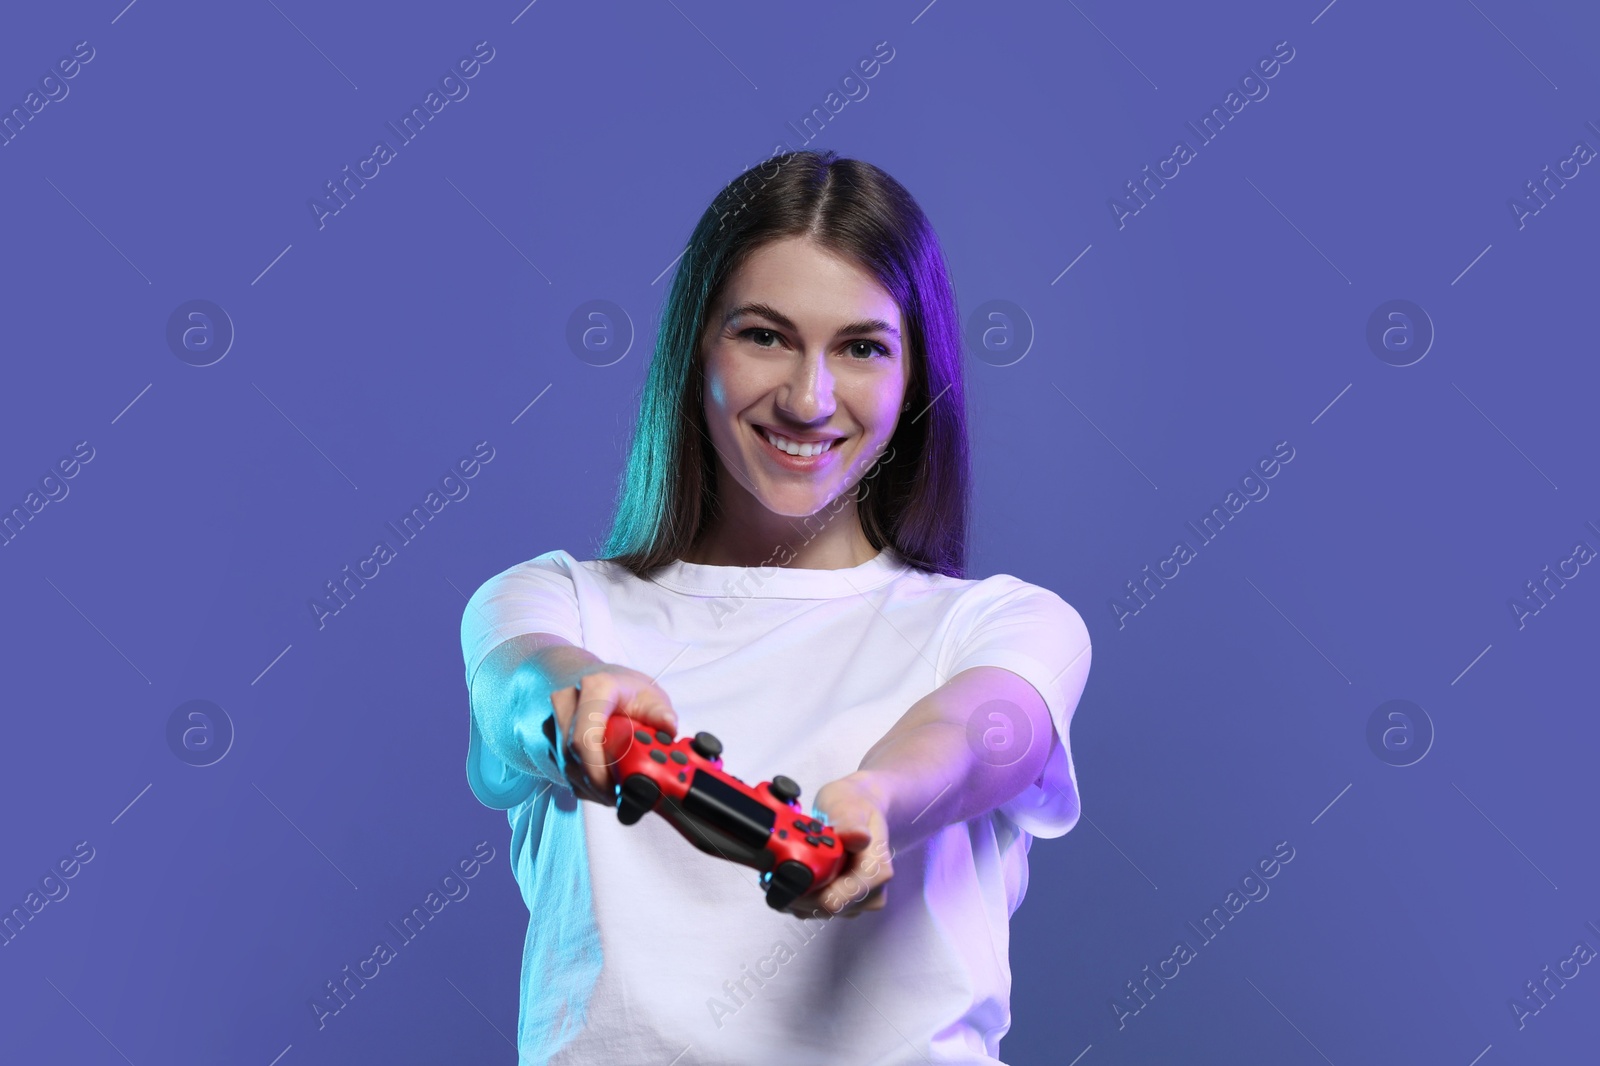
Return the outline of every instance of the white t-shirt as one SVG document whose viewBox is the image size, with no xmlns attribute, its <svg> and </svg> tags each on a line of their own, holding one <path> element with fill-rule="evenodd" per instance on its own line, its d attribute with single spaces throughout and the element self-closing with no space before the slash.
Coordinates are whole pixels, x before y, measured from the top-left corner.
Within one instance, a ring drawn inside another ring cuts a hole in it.
<svg viewBox="0 0 1600 1066">
<path fill-rule="evenodd" d="M 999 1041 L 1011 1026 L 1008 922 L 1027 889 L 1027 853 L 1033 836 L 1058 837 L 1074 826 L 1080 809 L 1067 732 L 1090 666 L 1088 631 L 1077 611 L 1054 592 L 1007 575 L 964 581 L 917 570 L 888 549 L 858 567 L 830 570 L 672 563 L 645 581 L 608 561 L 579 561 L 559 549 L 511 567 L 478 587 L 463 614 L 461 635 L 468 684 L 490 650 L 515 635 L 545 631 L 655 678 L 673 701 L 681 736 L 707 730 L 723 741 L 726 770 L 753 784 L 783 773 L 801 784 L 806 808 L 820 787 L 857 769 L 863 756 L 915 702 L 964 669 L 987 664 L 1015 671 L 1042 693 L 1055 728 L 1042 778 L 996 812 L 943 828 L 914 849 L 895 849 L 885 909 L 853 918 L 803 920 L 767 907 L 754 870 L 698 851 L 657 813 L 627 827 L 600 805 L 576 800 L 563 779 L 522 774 L 491 754 L 472 725 L 467 777 L 480 802 L 509 812 L 512 868 L 530 913 L 523 954 L 518 1043 L 525 1066 L 750 1066 L 754 1063 L 883 1066 L 924 1063 L 996 1064 Z M 1024 738 L 1003 735 L 972 734 L 990 750 L 1019 751 Z"/>
</svg>

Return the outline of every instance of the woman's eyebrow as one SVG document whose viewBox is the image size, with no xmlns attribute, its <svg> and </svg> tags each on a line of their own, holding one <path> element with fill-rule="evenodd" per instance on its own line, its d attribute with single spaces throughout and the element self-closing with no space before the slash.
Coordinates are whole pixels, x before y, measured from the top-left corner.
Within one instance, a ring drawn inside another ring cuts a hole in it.
<svg viewBox="0 0 1600 1066">
<path fill-rule="evenodd" d="M 778 324 L 791 332 L 799 332 L 793 321 L 769 305 L 758 302 L 743 304 L 730 310 L 724 317 L 724 325 L 743 315 L 749 314 L 762 316 Z M 899 330 L 883 320 L 874 318 L 861 320 L 846 324 L 837 331 L 836 336 L 850 335 L 879 332 L 889 335 L 898 339 L 900 335 Z"/>
</svg>

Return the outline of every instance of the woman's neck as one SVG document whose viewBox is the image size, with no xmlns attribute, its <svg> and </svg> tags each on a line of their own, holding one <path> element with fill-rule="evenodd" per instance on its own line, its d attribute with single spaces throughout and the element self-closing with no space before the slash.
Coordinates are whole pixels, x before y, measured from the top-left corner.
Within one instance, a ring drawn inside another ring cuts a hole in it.
<svg viewBox="0 0 1600 1066">
<path fill-rule="evenodd" d="M 709 565 L 744 566 L 783 566 L 789 568 L 827 570 L 851 568 L 866 563 L 878 554 L 862 532 L 853 502 L 831 515 L 829 507 L 809 516 L 784 516 L 762 509 L 764 515 L 752 521 L 741 522 L 724 515 L 712 521 L 689 551 L 682 556 L 685 562 Z"/>
</svg>

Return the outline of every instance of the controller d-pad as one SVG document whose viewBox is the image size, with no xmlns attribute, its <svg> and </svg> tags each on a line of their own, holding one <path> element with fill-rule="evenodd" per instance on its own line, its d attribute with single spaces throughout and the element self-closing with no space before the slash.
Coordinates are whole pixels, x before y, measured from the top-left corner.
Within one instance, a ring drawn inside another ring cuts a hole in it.
<svg viewBox="0 0 1600 1066">
<path fill-rule="evenodd" d="M 792 824 L 795 828 L 804 832 L 810 832 L 810 824 L 808 820 L 804 819 L 795 819 Z"/>
<path fill-rule="evenodd" d="M 660 743 L 670 745 L 673 741 L 672 735 L 664 731 L 656 730 L 655 737 Z"/>
<path fill-rule="evenodd" d="M 673 750 L 668 754 L 672 761 L 681 765 L 685 765 L 688 761 L 686 756 L 680 750 Z"/>
<path fill-rule="evenodd" d="M 821 836 L 819 839 L 823 845 L 832 848 L 835 844 L 834 838 L 827 836 Z"/>
<path fill-rule="evenodd" d="M 658 749 L 652 749 L 649 753 L 650 757 L 655 761 L 663 764 L 667 762 L 667 757 L 663 752 Z"/>
<path fill-rule="evenodd" d="M 634 731 L 634 736 L 640 741 L 647 744 L 651 742 L 651 737 L 649 733 L 642 729 Z"/>
<path fill-rule="evenodd" d="M 820 840 L 817 836 L 806 835 L 805 840 L 808 845 L 817 846 L 820 844 Z"/>
</svg>

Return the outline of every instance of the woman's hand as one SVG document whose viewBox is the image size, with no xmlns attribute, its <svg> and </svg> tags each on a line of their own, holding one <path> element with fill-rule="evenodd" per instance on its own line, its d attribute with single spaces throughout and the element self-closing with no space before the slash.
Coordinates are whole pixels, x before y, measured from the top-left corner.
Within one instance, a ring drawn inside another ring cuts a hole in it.
<svg viewBox="0 0 1600 1066">
<path fill-rule="evenodd" d="M 860 771 L 824 785 L 818 792 L 813 807 L 831 825 L 847 852 L 846 863 L 838 878 L 820 890 L 800 896 L 786 909 L 800 917 L 858 917 L 862 912 L 880 910 L 887 904 L 887 883 L 893 874 L 884 800 L 869 774 Z"/>
<path fill-rule="evenodd" d="M 616 804 L 614 786 L 603 748 L 606 720 L 614 713 L 623 713 L 654 728 L 676 733 L 677 716 L 665 691 L 648 675 L 624 666 L 606 663 L 590 668 L 575 684 L 551 693 L 550 702 L 554 714 L 544 722 L 544 732 L 552 747 L 556 761 L 577 796 L 613 808 Z"/>
</svg>

